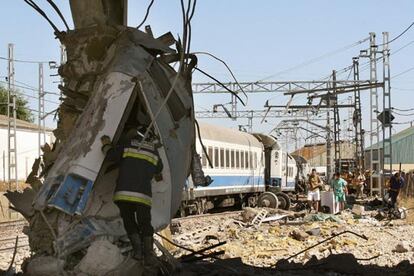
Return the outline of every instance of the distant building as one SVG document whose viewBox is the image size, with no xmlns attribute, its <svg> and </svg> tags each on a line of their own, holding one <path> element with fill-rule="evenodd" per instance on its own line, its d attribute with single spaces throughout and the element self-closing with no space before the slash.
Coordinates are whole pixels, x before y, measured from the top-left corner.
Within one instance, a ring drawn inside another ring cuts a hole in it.
<svg viewBox="0 0 414 276">
<path fill-rule="evenodd" d="M 325 143 L 321 143 L 317 144 L 308 144 L 292 153 L 292 155 L 302 156 L 308 163 L 311 168 L 320 168 L 321 172 L 327 172 L 321 169 L 326 168 L 327 150 Z M 354 160 L 355 156 L 355 145 L 349 142 L 341 142 L 341 162 L 344 164 Z M 335 150 L 333 144 L 331 149 L 332 159 L 333 164 L 334 162 L 334 158 Z"/>
<path fill-rule="evenodd" d="M 17 147 L 17 172 L 19 180 L 25 180 L 27 176 L 30 172 L 34 161 L 38 156 L 39 141 L 38 138 L 38 125 L 21 120 L 17 120 L 17 131 L 16 135 Z M 8 120 L 7 116 L 1 115 L 0 116 L 0 181 L 8 181 Z M 50 144 L 54 139 L 52 130 L 47 128 L 46 131 L 46 142 Z"/>
<path fill-rule="evenodd" d="M 399 170 L 399 165 L 401 162 L 402 170 L 407 171 L 414 170 L 414 127 L 410 127 L 397 133 L 392 136 L 392 152 L 393 170 Z M 368 169 L 370 168 L 370 156 L 371 152 L 370 149 L 373 148 L 375 149 L 380 148 L 381 158 L 383 154 L 383 141 L 379 142 L 379 143 L 365 149 L 365 168 Z M 373 154 L 377 154 L 375 150 Z M 380 159 L 382 162 L 382 158 Z"/>
</svg>

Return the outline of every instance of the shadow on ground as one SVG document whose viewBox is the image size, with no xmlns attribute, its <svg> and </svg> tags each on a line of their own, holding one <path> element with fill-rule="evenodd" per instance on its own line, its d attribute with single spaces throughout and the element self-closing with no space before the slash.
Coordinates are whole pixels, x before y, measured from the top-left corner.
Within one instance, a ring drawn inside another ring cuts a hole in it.
<svg viewBox="0 0 414 276">
<path fill-rule="evenodd" d="M 212 263 L 206 262 L 201 262 L 188 264 L 184 264 L 182 269 L 173 275 L 192 276 L 198 275 L 207 276 L 220 276 L 239 275 L 248 276 L 253 275 L 257 276 L 262 275 L 332 275 L 373 275 L 377 276 L 382 275 L 414 275 L 414 264 L 410 264 L 408 261 L 404 261 L 394 267 L 382 267 L 375 265 L 366 265 L 360 264 L 356 258 L 351 254 L 339 254 L 337 255 L 331 255 L 326 258 L 318 260 L 316 258 L 312 258 L 305 264 L 289 262 L 284 260 L 279 261 L 275 268 L 261 268 L 245 265 L 239 258 L 222 260 L 218 260 Z"/>
</svg>

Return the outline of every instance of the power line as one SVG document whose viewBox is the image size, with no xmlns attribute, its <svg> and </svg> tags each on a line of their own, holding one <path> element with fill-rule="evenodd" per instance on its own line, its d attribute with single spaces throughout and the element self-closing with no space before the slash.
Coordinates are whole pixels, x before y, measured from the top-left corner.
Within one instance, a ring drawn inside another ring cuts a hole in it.
<svg viewBox="0 0 414 276">
<path fill-rule="evenodd" d="M 393 76 L 392 77 L 392 78 L 396 78 L 413 70 L 414 70 L 414 67 L 412 67 L 404 71 Z"/>
<path fill-rule="evenodd" d="M 31 85 L 26 84 L 22 82 L 14 80 L 16 81 L 14 82 L 17 82 L 25 85 L 26 86 L 18 85 L 15 84 L 14 86 L 18 88 L 29 90 L 37 92 L 39 90 L 35 88 L 30 86 Z M 44 91 L 45 94 L 50 94 L 60 96 L 60 94 L 56 92 Z M 0 80 L 0 83 L 7 84 L 7 82 L 3 81 Z"/>
<path fill-rule="evenodd" d="M 41 61 L 27 60 L 13 59 L 12 61 L 19 63 L 37 64 L 41 63 L 46 64 L 47 64 L 52 61 Z M 9 59 L 5 57 L 0 57 L 0 61 L 1 60 L 9 61 Z"/>
<path fill-rule="evenodd" d="M 414 24 L 414 22 L 412 22 L 404 31 L 394 38 L 389 41 L 388 44 L 389 44 L 395 41 L 407 32 Z M 383 46 L 385 44 L 379 44 L 381 45 L 377 45 L 379 46 Z"/>
<path fill-rule="evenodd" d="M 322 59 L 326 58 L 341 52 L 345 51 L 363 43 L 369 40 L 369 37 L 368 37 L 338 49 L 320 56 L 314 58 L 302 63 L 277 73 L 269 76 L 259 81 L 263 81 L 274 77 L 281 74 L 292 71 L 297 69 L 311 64 L 317 62 Z"/>
<path fill-rule="evenodd" d="M 393 107 L 392 109 L 395 110 L 403 112 L 412 111 L 414 111 L 414 108 L 406 109 L 401 109 Z"/>
<path fill-rule="evenodd" d="M 146 13 L 143 19 L 140 24 L 135 28 L 138 29 L 144 24 L 147 19 L 150 12 L 150 10 L 155 0 L 151 0 L 151 1 L 148 6 L 146 12 Z"/>
<path fill-rule="evenodd" d="M 39 99 L 39 97 L 31 95 L 26 94 L 19 91 L 16 91 L 16 95 L 17 94 L 21 96 L 23 96 L 34 99 Z M 45 99 L 45 102 L 48 102 L 53 104 L 60 105 L 60 103 L 53 101 Z M 1 81 L 0 82 L 1 83 L 5 83 L 7 82 Z M 21 87 L 22 86 L 14 85 L 17 87 Z"/>
</svg>

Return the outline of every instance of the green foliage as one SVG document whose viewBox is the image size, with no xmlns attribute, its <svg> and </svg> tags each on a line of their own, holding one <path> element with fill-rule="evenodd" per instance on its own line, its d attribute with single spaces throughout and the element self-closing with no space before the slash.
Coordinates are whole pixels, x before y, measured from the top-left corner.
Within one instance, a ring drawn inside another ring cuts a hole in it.
<svg viewBox="0 0 414 276">
<path fill-rule="evenodd" d="M 34 117 L 33 113 L 29 110 L 28 105 L 28 101 L 22 97 L 18 95 L 16 98 L 17 112 L 17 119 L 19 119 L 33 123 L 34 121 Z M 4 87 L 0 86 L 0 114 L 5 115 L 7 115 L 7 91 Z"/>
</svg>

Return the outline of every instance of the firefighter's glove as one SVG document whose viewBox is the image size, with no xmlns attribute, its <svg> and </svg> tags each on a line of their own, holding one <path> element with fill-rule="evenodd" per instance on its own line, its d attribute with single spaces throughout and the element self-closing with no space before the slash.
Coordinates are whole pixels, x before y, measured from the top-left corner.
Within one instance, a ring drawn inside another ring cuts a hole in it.
<svg viewBox="0 0 414 276">
<path fill-rule="evenodd" d="M 154 175 L 154 179 L 158 182 L 159 182 L 163 180 L 163 177 L 162 173 L 159 173 Z"/>
<path fill-rule="evenodd" d="M 102 149 L 102 152 L 106 154 L 112 146 L 111 140 L 109 136 L 105 135 L 104 135 L 100 138 L 101 140 L 102 146 L 101 151 Z"/>
</svg>

